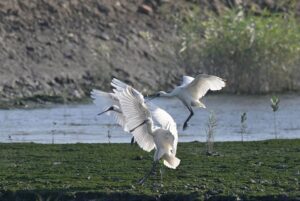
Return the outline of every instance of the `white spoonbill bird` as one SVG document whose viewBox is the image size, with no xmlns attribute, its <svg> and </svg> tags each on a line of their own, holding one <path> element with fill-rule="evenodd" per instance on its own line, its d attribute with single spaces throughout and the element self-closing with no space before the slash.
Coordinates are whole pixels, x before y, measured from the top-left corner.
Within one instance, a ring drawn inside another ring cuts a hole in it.
<svg viewBox="0 0 300 201">
<path fill-rule="evenodd" d="M 119 100 L 116 94 L 117 92 L 121 92 L 127 88 L 127 87 L 131 87 L 132 91 L 135 96 L 140 96 L 138 97 L 143 98 L 143 95 L 138 91 L 129 85 L 115 78 L 112 79 L 111 84 L 113 87 L 113 92 L 108 93 L 100 90 L 94 89 L 91 92 L 91 97 L 93 101 L 96 106 L 104 108 L 103 111 L 97 115 L 101 115 L 105 113 L 108 115 L 113 117 L 113 118 L 116 122 L 118 124 L 122 127 L 125 132 L 129 132 L 129 130 L 127 126 L 126 125 L 126 117 L 124 116 L 120 106 Z M 148 103 L 149 108 L 153 111 L 150 112 L 158 111 L 159 109 L 152 104 Z M 151 147 L 145 147 L 144 150 L 149 152 L 155 147 L 153 146 Z M 132 137 L 131 142 L 132 145 L 134 142 L 134 137 Z M 156 118 L 155 116 L 153 121 L 157 122 Z M 160 117 L 158 116 L 157 116 L 158 119 Z M 176 141 L 177 143 L 177 139 L 176 137 Z"/>
<path fill-rule="evenodd" d="M 153 147 L 155 148 L 154 161 L 151 170 L 138 182 L 142 185 L 145 181 L 152 173 L 154 171 L 159 160 L 162 159 L 165 166 L 174 169 L 179 165 L 180 161 L 176 156 L 177 145 L 178 141 L 178 135 L 175 121 L 173 119 L 167 112 L 159 108 L 156 108 L 152 110 L 145 104 L 144 97 L 139 92 L 138 95 L 132 87 L 128 86 L 125 89 L 116 93 L 117 97 L 118 97 L 121 108 L 126 119 L 126 124 L 130 131 L 133 135 L 136 141 L 141 148 L 145 150 L 149 150 Z M 155 127 L 153 119 L 160 124 L 160 127 Z"/>
<path fill-rule="evenodd" d="M 221 78 L 213 75 L 200 74 L 195 77 L 195 78 L 188 76 L 183 76 L 183 80 L 181 85 L 176 87 L 169 93 L 167 93 L 163 91 L 158 92 L 155 96 L 154 98 L 157 97 L 167 97 L 171 98 L 175 97 L 179 99 L 187 108 L 190 112 L 190 114 L 186 120 L 185 121 L 183 126 L 183 130 L 187 129 L 188 123 L 188 122 L 194 114 L 192 107 L 201 107 L 206 108 L 206 107 L 200 100 L 207 92 L 209 90 L 215 91 L 217 90 L 221 90 L 226 85 L 225 81 Z"/>
<path fill-rule="evenodd" d="M 115 78 L 114 78 L 110 84 L 114 87 L 113 92 L 110 93 L 95 89 L 94 88 L 91 92 L 91 97 L 93 101 L 96 106 L 104 108 L 104 111 L 101 112 L 97 115 L 101 115 L 105 113 L 113 117 L 117 124 L 118 124 L 122 127 L 125 132 L 129 132 L 129 131 L 126 125 L 126 120 L 121 110 L 118 98 L 115 93 L 124 90 L 128 85 L 121 81 Z M 136 89 L 132 88 L 133 92 L 137 95 L 141 95 Z M 133 144 L 134 140 L 132 137 L 131 144 Z"/>
</svg>

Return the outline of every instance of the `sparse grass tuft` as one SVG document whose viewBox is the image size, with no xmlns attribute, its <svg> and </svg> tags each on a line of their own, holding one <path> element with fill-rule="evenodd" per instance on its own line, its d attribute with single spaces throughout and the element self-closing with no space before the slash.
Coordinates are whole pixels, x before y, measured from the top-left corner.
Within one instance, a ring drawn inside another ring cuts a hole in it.
<svg viewBox="0 0 300 201">
<path fill-rule="evenodd" d="M 214 112 L 211 111 L 209 115 L 208 121 L 207 124 L 206 132 L 207 136 L 206 145 L 206 152 L 208 155 L 212 155 L 214 151 L 214 138 L 215 132 L 217 125 L 217 120 L 215 115 Z"/>
<path fill-rule="evenodd" d="M 277 128 L 276 111 L 277 112 L 279 108 L 279 104 L 280 100 L 277 96 L 272 96 L 271 100 L 270 98 L 271 105 L 270 105 L 272 109 L 273 113 L 273 119 L 274 131 L 275 139 L 279 138 L 278 137 Z"/>
<path fill-rule="evenodd" d="M 247 121 L 247 113 L 245 112 L 243 112 L 241 116 L 241 131 L 240 129 L 241 136 L 241 140 L 243 143 L 244 139 L 244 135 L 246 134 L 247 124 L 246 119 Z"/>
</svg>

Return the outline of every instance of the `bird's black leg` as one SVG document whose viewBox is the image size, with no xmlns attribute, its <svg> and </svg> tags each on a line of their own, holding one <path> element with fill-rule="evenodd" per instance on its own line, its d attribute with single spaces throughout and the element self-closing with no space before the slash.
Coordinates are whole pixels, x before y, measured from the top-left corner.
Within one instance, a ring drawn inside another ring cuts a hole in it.
<svg viewBox="0 0 300 201">
<path fill-rule="evenodd" d="M 139 180 L 138 184 L 143 185 L 146 180 L 154 171 L 158 162 L 159 161 L 154 161 L 152 167 L 149 172 L 145 174 L 145 176 L 141 179 Z"/>
<path fill-rule="evenodd" d="M 133 145 L 135 141 L 133 136 L 131 139 L 131 145 Z"/>
<path fill-rule="evenodd" d="M 164 170 L 164 166 L 161 166 L 160 169 L 160 176 L 161 182 L 161 186 L 163 186 L 163 176 Z"/>
<path fill-rule="evenodd" d="M 188 126 L 188 122 L 194 114 L 194 113 L 191 107 L 188 107 L 189 111 L 190 111 L 190 115 L 188 117 L 185 121 L 183 126 L 183 130 L 187 130 L 186 129 Z"/>
</svg>

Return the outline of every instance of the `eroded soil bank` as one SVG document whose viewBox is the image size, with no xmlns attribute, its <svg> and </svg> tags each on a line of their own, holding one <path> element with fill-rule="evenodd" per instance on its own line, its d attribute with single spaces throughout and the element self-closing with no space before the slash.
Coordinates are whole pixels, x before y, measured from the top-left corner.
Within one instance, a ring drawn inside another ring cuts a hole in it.
<svg viewBox="0 0 300 201">
<path fill-rule="evenodd" d="M 105 90 L 110 90 L 109 82 L 113 76 L 130 83 L 143 92 L 150 93 L 158 89 L 168 89 L 179 80 L 182 74 L 190 74 L 183 63 L 179 61 L 177 53 L 179 40 L 174 17 L 178 12 L 183 12 L 193 4 L 197 3 L 203 11 L 203 16 L 207 10 L 218 13 L 242 3 L 246 6 L 254 6 L 262 9 L 266 8 L 272 11 L 285 12 L 285 7 L 275 1 L 230 1 L 220 0 L 214 1 L 202 0 L 197 2 L 184 0 L 175 1 L 127 0 L 122 1 L 112 0 L 95 0 L 91 1 L 77 0 L 58 1 L 42 0 L 13 0 L 0 2 L 0 107 L 19 106 L 23 107 L 30 102 L 38 103 L 51 102 L 57 103 L 78 101 L 88 97 L 90 89 L 95 87 Z M 194 68 L 193 73 L 198 72 Z"/>
</svg>

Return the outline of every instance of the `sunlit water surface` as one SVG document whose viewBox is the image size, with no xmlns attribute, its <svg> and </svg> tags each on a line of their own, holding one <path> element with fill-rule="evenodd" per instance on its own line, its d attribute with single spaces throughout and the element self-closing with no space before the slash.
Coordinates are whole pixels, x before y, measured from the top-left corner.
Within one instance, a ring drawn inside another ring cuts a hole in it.
<svg viewBox="0 0 300 201">
<path fill-rule="evenodd" d="M 34 109 L 24 109 L 0 110 L 0 142 L 24 142 L 47 143 L 113 143 L 130 142 L 131 136 L 123 131 L 111 118 L 105 115 L 101 116 L 96 115 L 103 110 L 90 103 L 90 105 L 62 105 L 50 108 Z M 215 141 L 241 141 L 241 124 L 240 119 L 243 112 L 247 112 L 247 128 L 244 137 L 245 141 L 255 140 L 274 139 L 274 128 L 273 113 L 270 106 L 270 96 L 240 96 L 213 95 L 205 97 L 203 101 L 208 109 L 195 109 L 195 114 L 190 121 L 190 125 L 186 131 L 182 131 L 182 124 L 189 114 L 186 108 L 178 101 L 173 101 L 157 100 L 154 102 L 168 111 L 175 119 L 178 124 L 179 141 L 183 142 L 192 141 L 205 141 L 206 137 L 207 123 L 210 112 L 214 113 L 217 120 L 217 125 L 214 137 Z M 278 112 L 276 113 L 278 138 L 300 138 L 300 96 L 292 95 L 285 95 L 280 97 L 280 107 Z"/>
</svg>

